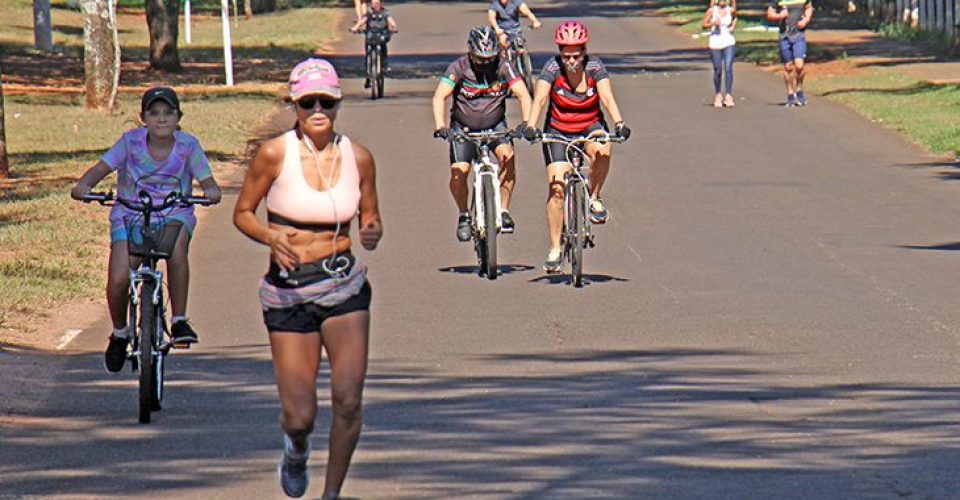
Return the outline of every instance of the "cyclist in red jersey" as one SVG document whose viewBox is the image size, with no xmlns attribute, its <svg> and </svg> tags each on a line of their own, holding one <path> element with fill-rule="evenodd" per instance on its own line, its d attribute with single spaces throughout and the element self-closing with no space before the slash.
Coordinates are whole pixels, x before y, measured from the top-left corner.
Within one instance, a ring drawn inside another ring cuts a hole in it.
<svg viewBox="0 0 960 500">
<path fill-rule="evenodd" d="M 614 122 L 616 134 L 628 139 L 631 130 L 625 125 L 614 97 L 608 73 L 601 60 L 587 55 L 588 31 L 581 21 L 562 22 L 555 31 L 555 39 L 560 53 L 546 63 L 537 83 L 525 135 L 527 139 L 534 140 L 541 134 L 535 127 L 541 111 L 547 107 L 544 132 L 574 137 L 585 135 L 598 130 L 608 130 L 600 105 L 609 113 Z M 543 269 L 548 272 L 559 272 L 561 268 L 561 236 L 563 221 L 563 176 L 571 167 L 565 155 L 565 147 L 560 144 L 543 144 L 543 151 L 547 169 L 549 192 L 547 207 L 547 219 L 551 245 Z M 599 197 L 609 168 L 612 147 L 608 144 L 588 143 L 586 153 L 591 157 L 590 218 L 596 225 L 606 222 L 609 214 Z"/>
</svg>

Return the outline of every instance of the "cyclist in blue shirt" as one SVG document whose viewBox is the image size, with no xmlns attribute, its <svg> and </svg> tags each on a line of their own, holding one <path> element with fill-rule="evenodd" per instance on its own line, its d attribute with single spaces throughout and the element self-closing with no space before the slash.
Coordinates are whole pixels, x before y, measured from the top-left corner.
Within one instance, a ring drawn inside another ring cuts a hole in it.
<svg viewBox="0 0 960 500">
<path fill-rule="evenodd" d="M 506 48 L 517 34 L 521 28 L 519 18 L 521 14 L 529 19 L 534 29 L 539 29 L 543 24 L 538 20 L 524 0 L 491 0 L 488 12 L 488 20 L 490 25 L 496 33 L 501 47 Z"/>
</svg>

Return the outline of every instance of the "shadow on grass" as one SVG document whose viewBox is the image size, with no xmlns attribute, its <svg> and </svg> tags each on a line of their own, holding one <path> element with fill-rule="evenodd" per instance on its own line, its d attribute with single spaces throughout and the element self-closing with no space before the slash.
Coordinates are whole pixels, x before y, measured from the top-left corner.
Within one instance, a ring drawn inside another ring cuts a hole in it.
<svg viewBox="0 0 960 500">
<path fill-rule="evenodd" d="M 922 93 L 940 88 L 939 86 L 926 82 L 917 82 L 909 86 L 892 88 L 843 88 L 823 92 L 822 95 L 827 96 L 838 94 L 849 94 L 853 93 L 872 94 L 895 95 L 908 96 Z"/>
<path fill-rule="evenodd" d="M 365 428 L 346 491 L 353 484 L 399 485 L 401 491 L 426 491 L 429 498 L 478 496 L 513 498 L 634 498 L 642 490 L 644 498 L 754 498 L 761 484 L 765 496 L 817 497 L 828 491 L 837 498 L 853 498 L 872 486 L 849 478 L 880 478 L 875 487 L 909 477 L 893 496 L 951 497 L 955 492 L 955 468 L 960 456 L 955 422 L 960 386 L 899 383 L 804 384 L 761 366 L 777 366 L 782 356 L 737 350 L 665 348 L 657 350 L 575 350 L 564 352 L 523 352 L 462 359 L 485 367 L 482 373 L 458 375 L 432 371 L 432 365 L 385 359 L 371 359 L 364 406 Z M 278 404 L 266 346 L 219 347 L 170 357 L 165 407 L 148 427 L 135 424 L 135 378 L 127 371 L 114 377 L 102 373 L 100 353 L 70 353 L 64 356 L 22 353 L 20 362 L 48 363 L 50 378 L 22 381 L 0 428 L 0 478 L 8 495 L 55 496 L 67 491 L 78 496 L 124 495 L 135 487 L 139 494 L 169 496 L 235 486 L 237 479 L 274 484 L 274 466 L 279 455 Z M 327 363 L 319 378 L 321 408 L 313 440 L 317 470 L 322 470 L 329 426 Z"/>
</svg>

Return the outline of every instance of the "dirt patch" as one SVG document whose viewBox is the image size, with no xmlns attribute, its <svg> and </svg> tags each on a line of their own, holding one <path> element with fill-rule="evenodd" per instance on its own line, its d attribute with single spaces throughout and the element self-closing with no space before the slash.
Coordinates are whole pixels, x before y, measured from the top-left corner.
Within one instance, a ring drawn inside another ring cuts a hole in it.
<svg viewBox="0 0 960 500">
<path fill-rule="evenodd" d="M 855 64 L 848 60 L 836 60 L 820 63 L 807 63 L 807 78 L 814 79 L 828 77 L 842 77 L 859 76 L 868 73 L 868 69 Z"/>
<path fill-rule="evenodd" d="M 104 316 L 107 308 L 105 300 L 86 300 L 65 304 L 58 309 L 42 315 L 35 315 L 27 317 L 19 317 L 15 312 L 9 320 L 13 324 L 29 324 L 31 328 L 17 329 L 5 328 L 0 331 L 0 350 L 5 346 L 11 346 L 36 350 L 53 351 L 63 349 L 75 331 L 87 329 Z M 105 336 L 110 332 L 104 332 Z"/>
</svg>

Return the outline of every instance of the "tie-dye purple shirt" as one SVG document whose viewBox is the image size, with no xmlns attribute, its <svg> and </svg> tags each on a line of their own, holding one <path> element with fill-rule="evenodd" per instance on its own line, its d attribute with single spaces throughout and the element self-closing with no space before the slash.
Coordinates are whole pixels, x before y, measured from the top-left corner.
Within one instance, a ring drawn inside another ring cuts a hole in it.
<svg viewBox="0 0 960 500">
<path fill-rule="evenodd" d="M 161 202 L 170 191 L 191 194 L 193 179 L 201 181 L 213 176 L 206 156 L 197 139 L 192 135 L 179 131 L 174 132 L 175 143 L 169 156 L 163 161 L 159 162 L 151 156 L 147 143 L 147 129 L 142 127 L 126 132 L 101 159 L 105 163 L 113 170 L 118 171 L 117 196 L 127 199 L 136 199 L 139 191 L 146 190 L 157 204 Z M 181 220 L 192 229 L 195 225 L 194 208 L 175 206 L 165 213 L 166 217 Z M 111 222 L 122 223 L 124 217 L 136 213 L 118 204 L 113 207 L 110 217 Z"/>
</svg>

